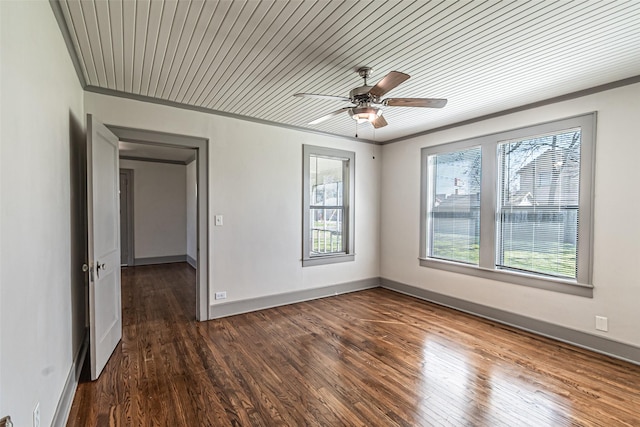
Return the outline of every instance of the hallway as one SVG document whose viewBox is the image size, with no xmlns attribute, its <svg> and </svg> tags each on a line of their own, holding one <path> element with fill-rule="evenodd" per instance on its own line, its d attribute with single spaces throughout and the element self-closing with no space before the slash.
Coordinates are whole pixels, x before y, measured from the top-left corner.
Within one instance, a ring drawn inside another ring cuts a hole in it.
<svg viewBox="0 0 640 427">
<path fill-rule="evenodd" d="M 164 380 L 178 375 L 176 385 L 185 374 L 196 375 L 200 372 L 186 368 L 183 358 L 185 353 L 193 355 L 195 345 L 201 341 L 195 334 L 195 289 L 196 271 L 186 263 L 175 263 L 122 268 L 123 340 L 116 348 L 100 378 L 94 383 L 82 379 L 78 387 L 68 422 L 68 426 L 139 425 L 170 425 L 169 420 L 180 420 L 173 407 L 166 407 L 172 402 L 165 397 L 172 391 Z"/>
</svg>

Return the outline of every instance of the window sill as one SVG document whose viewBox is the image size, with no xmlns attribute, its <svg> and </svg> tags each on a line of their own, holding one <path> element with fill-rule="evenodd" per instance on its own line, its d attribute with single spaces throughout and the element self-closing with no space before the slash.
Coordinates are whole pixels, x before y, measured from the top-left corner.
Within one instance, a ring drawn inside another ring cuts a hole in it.
<svg viewBox="0 0 640 427">
<path fill-rule="evenodd" d="M 330 264 L 354 261 L 356 255 L 352 254 L 334 254 L 336 255 L 316 256 L 317 257 L 304 258 L 302 261 L 302 267 Z"/>
<path fill-rule="evenodd" d="M 525 286 L 537 288 L 556 292 L 591 298 L 593 297 L 593 286 L 579 283 L 569 280 L 558 279 L 550 277 L 545 277 L 529 274 L 503 270 L 495 270 L 453 262 L 446 261 L 427 258 L 419 258 L 420 266 L 425 267 L 432 268 L 494 280 Z"/>
</svg>

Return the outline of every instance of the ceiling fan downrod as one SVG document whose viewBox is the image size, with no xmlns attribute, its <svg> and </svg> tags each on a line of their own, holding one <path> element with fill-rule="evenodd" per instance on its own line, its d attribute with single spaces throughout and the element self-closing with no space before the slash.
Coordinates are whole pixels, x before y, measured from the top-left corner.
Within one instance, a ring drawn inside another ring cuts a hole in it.
<svg viewBox="0 0 640 427">
<path fill-rule="evenodd" d="M 367 79 L 371 76 L 373 69 L 374 68 L 368 67 L 362 67 L 358 69 L 358 75 L 364 79 L 364 86 L 367 86 Z"/>
</svg>

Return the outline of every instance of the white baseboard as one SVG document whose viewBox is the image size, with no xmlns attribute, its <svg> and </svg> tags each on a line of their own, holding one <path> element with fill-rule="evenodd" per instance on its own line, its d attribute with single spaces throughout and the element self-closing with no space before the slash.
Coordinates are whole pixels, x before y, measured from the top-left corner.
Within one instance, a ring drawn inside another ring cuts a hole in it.
<svg viewBox="0 0 640 427">
<path fill-rule="evenodd" d="M 137 266 L 149 265 L 171 263 L 184 262 L 188 261 L 187 255 L 174 255 L 170 256 L 149 257 L 143 258 L 136 258 L 134 261 L 134 265 Z"/>
<path fill-rule="evenodd" d="M 192 257 L 188 255 L 186 255 L 186 261 L 189 265 L 195 269 L 197 269 L 197 260 Z"/>
<path fill-rule="evenodd" d="M 85 358 L 88 350 L 89 339 L 88 330 L 86 330 L 82 344 L 71 367 L 56 409 L 51 426 L 54 427 L 62 427 L 66 426 L 77 387 Z"/>
</svg>

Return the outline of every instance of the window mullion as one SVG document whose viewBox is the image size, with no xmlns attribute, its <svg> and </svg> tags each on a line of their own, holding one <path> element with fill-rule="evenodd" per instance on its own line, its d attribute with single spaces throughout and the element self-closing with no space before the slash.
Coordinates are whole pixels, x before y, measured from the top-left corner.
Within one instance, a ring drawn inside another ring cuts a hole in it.
<svg viewBox="0 0 640 427">
<path fill-rule="evenodd" d="M 493 141 L 482 143 L 481 184 L 480 215 L 480 237 L 479 260 L 479 267 L 490 269 L 495 269 L 496 244 L 497 186 L 497 175 L 498 171 L 497 158 L 497 144 Z"/>
<path fill-rule="evenodd" d="M 426 149 L 421 149 L 421 174 L 420 189 L 422 196 L 420 199 L 420 221 L 419 252 L 419 257 L 423 259 L 431 255 L 428 249 L 428 235 L 431 235 L 431 221 L 428 215 L 428 201 L 432 199 L 432 194 L 433 180 L 429 175 L 429 157 Z"/>
</svg>

